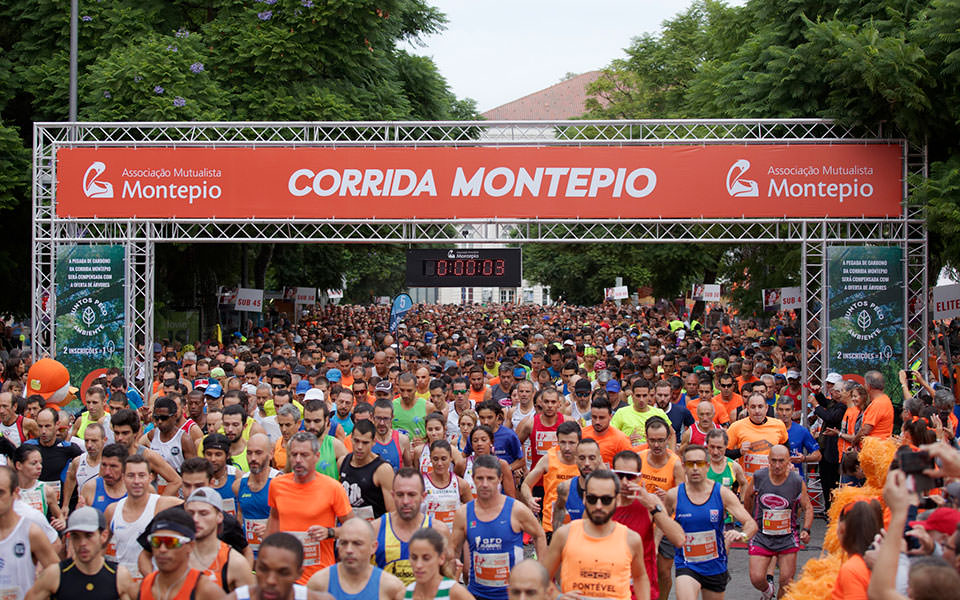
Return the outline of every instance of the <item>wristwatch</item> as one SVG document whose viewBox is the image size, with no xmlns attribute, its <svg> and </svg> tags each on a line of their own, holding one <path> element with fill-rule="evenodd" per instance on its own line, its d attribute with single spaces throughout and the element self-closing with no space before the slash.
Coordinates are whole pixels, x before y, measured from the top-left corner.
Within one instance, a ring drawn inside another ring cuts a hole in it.
<svg viewBox="0 0 960 600">
<path fill-rule="evenodd" d="M 658 504 L 657 504 L 654 508 L 650 510 L 651 519 L 653 517 L 664 510 L 662 506 Z"/>
<path fill-rule="evenodd" d="M 335 529 L 333 528 L 329 528 L 328 526 L 327 531 L 327 537 L 330 539 L 335 539 Z"/>
</svg>

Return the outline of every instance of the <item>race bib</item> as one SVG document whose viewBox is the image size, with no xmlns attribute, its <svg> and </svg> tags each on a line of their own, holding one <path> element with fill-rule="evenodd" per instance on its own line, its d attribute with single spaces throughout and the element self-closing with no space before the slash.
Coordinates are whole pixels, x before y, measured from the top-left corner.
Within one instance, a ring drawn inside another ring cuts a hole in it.
<svg viewBox="0 0 960 600">
<path fill-rule="evenodd" d="M 687 563 L 697 563 L 709 561 L 719 557 L 716 534 L 715 530 L 687 533 L 685 537 L 684 548 L 684 558 Z"/>
<path fill-rule="evenodd" d="M 223 498 L 222 501 L 223 511 L 230 514 L 234 516 L 236 515 L 236 503 L 234 498 Z"/>
<path fill-rule="evenodd" d="M 35 489 L 28 490 L 20 489 L 20 498 L 27 504 L 43 514 L 43 495 L 44 493 L 43 488 L 33 488 Z"/>
<path fill-rule="evenodd" d="M 59 504 L 61 500 L 61 482 L 58 478 L 58 480 L 47 482 L 43 482 L 45 487 L 49 489 L 53 489 L 56 493 L 57 503 Z"/>
<path fill-rule="evenodd" d="M 557 436 L 556 431 L 540 431 L 536 432 L 535 449 L 538 455 L 546 455 L 549 450 L 557 444 Z"/>
<path fill-rule="evenodd" d="M 356 506 L 351 508 L 353 508 L 355 516 L 363 519 L 368 521 L 372 521 L 375 519 L 373 507 L 371 506 L 362 506 L 356 507 Z"/>
<path fill-rule="evenodd" d="M 289 532 L 300 540 L 303 546 L 304 553 L 303 564 L 304 567 L 313 566 L 320 564 L 320 543 L 309 541 L 308 534 L 305 532 Z"/>
<path fill-rule="evenodd" d="M 432 512 L 433 518 L 443 523 L 447 526 L 450 531 L 452 531 L 452 526 L 456 510 L 437 510 Z"/>
<path fill-rule="evenodd" d="M 759 470 L 769 466 L 769 458 L 768 454 L 756 454 L 748 453 L 743 455 L 744 461 L 744 469 L 746 473 L 751 475 Z"/>
<path fill-rule="evenodd" d="M 244 525 L 247 541 L 253 551 L 257 551 L 262 541 L 262 535 L 255 532 L 253 526 L 258 525 L 265 527 L 267 523 L 268 519 L 244 519 Z"/>
<path fill-rule="evenodd" d="M 792 511 L 789 509 L 764 509 L 762 515 L 762 533 L 766 535 L 785 535 L 791 533 L 791 519 Z"/>
<path fill-rule="evenodd" d="M 509 553 L 491 553 L 487 554 L 473 553 L 474 578 L 477 584 L 492 587 L 506 587 L 510 569 L 509 558 Z"/>
<path fill-rule="evenodd" d="M 0 600 L 21 600 L 22 593 L 19 587 L 0 587 Z"/>
</svg>

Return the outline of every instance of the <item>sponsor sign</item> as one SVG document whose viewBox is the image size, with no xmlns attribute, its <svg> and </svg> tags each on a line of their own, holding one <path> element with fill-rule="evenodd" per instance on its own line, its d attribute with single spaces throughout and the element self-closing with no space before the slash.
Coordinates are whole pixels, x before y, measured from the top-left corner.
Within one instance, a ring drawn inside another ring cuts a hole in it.
<svg viewBox="0 0 960 600">
<path fill-rule="evenodd" d="M 604 296 L 605 300 L 621 300 L 629 298 L 629 291 L 627 286 L 618 286 L 610 288 L 604 288 Z"/>
<path fill-rule="evenodd" d="M 236 300 L 234 308 L 237 311 L 261 312 L 263 304 L 263 289 L 242 288 L 238 288 L 236 296 Z"/>
<path fill-rule="evenodd" d="M 74 245 L 59 245 L 56 260 L 56 311 L 55 322 L 56 358 L 68 369 L 73 386 L 80 387 L 88 373 L 98 368 L 124 367 L 125 330 L 124 326 L 125 314 L 124 295 L 125 273 L 125 253 L 123 245 Z M 65 407 L 80 409 L 79 401 L 74 401 L 77 405 Z"/>
<path fill-rule="evenodd" d="M 960 316 L 960 284 L 955 285 L 937 286 L 932 289 L 933 297 L 933 318 L 936 320 L 951 319 Z"/>
<path fill-rule="evenodd" d="M 829 335 L 828 352 L 828 371 L 861 375 L 872 368 L 881 371 L 885 377 L 888 395 L 897 403 L 902 397 L 897 377 L 903 358 L 903 335 L 905 323 L 903 257 L 901 248 L 893 246 L 827 246 L 828 299 L 827 314 Z"/>
<path fill-rule="evenodd" d="M 890 217 L 902 214 L 903 146 L 879 143 L 850 145 L 703 145 L 600 147 L 456 148 L 65 148 L 57 151 L 57 215 L 62 218 L 225 218 L 379 219 L 522 218 L 671 218 Z"/>
</svg>

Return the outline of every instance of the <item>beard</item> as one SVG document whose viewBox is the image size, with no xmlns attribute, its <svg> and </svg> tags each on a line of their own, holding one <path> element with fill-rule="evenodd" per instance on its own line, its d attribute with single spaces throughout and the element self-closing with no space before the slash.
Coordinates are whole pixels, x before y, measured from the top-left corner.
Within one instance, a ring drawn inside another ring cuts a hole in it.
<svg viewBox="0 0 960 600">
<path fill-rule="evenodd" d="M 586 511 L 589 520 L 595 525 L 600 526 L 604 525 L 610 521 L 614 513 L 614 509 L 606 512 L 602 510 L 595 510 L 593 511 Z"/>
</svg>

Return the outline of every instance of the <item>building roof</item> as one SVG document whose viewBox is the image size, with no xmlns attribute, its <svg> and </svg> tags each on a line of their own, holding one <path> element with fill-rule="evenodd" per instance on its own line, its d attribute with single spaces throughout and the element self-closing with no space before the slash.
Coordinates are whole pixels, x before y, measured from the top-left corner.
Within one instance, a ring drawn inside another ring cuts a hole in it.
<svg viewBox="0 0 960 600">
<path fill-rule="evenodd" d="M 599 77 L 600 71 L 596 70 L 581 74 L 544 89 L 484 112 L 482 116 L 489 120 L 563 120 L 581 116 L 586 112 L 585 103 L 588 96 L 586 88 Z"/>
</svg>

